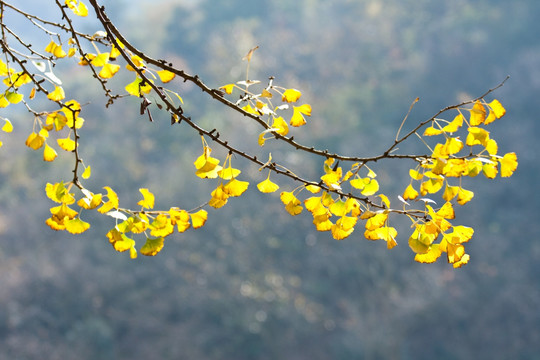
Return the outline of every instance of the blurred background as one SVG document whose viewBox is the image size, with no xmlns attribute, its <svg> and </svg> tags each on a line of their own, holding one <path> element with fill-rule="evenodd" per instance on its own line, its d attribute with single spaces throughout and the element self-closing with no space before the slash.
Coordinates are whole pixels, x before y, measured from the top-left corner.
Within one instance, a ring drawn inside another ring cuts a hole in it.
<svg viewBox="0 0 540 360">
<path fill-rule="evenodd" d="M 164 250 L 157 257 L 132 259 L 113 250 L 104 235 L 115 223 L 85 212 L 93 227 L 80 237 L 53 231 L 44 222 L 52 205 L 44 194 L 45 183 L 70 179 L 72 159 L 63 153 L 53 164 L 42 163 L 41 154 L 23 146 L 33 124 L 23 107 L 8 115 L 16 127 L 12 135 L 1 134 L 0 169 L 0 359 L 540 359 L 540 252 L 538 212 L 538 96 L 540 88 L 540 1 L 462 0 L 439 2 L 424 0 L 306 0 L 291 1 L 103 0 L 110 17 L 136 46 L 157 58 L 164 58 L 200 77 L 212 88 L 244 79 L 246 62 L 240 61 L 251 47 L 259 46 L 251 63 L 250 78 L 263 81 L 275 75 L 277 84 L 302 90 L 304 101 L 313 105 L 313 115 L 295 137 L 299 142 L 353 155 L 375 155 L 389 146 L 413 99 L 420 98 L 405 127 L 409 128 L 446 106 L 481 95 L 511 75 L 506 84 L 487 99 L 498 98 L 507 109 L 507 116 L 490 126 L 501 153 L 516 151 L 520 167 L 511 179 L 474 179 L 465 185 L 476 193 L 473 201 L 458 210 L 458 222 L 475 228 L 475 235 L 467 247 L 472 262 L 456 271 L 442 259 L 431 265 L 415 263 L 407 242 L 410 230 L 405 222 L 399 224 L 398 247 L 388 252 L 385 243 L 365 241 L 360 230 L 340 243 L 314 230 L 310 214 L 289 217 L 278 197 L 259 194 L 254 185 L 265 176 L 238 158 L 238 166 L 247 166 L 242 178 L 252 183 L 248 192 L 219 211 L 210 210 L 206 227 L 167 238 Z M 200 138 L 185 125 L 170 127 L 168 118 L 154 114 L 154 124 L 139 115 L 137 101 L 120 101 L 108 110 L 98 85 L 80 67 L 72 66 L 59 73 L 70 96 L 86 101 L 81 154 L 94 173 L 89 184 L 97 190 L 108 184 L 118 192 L 122 205 L 133 206 L 138 187 L 149 187 L 156 195 L 158 206 L 192 208 L 208 200 L 213 184 L 195 178 L 192 162 L 201 153 Z M 277 158 L 309 177 L 320 173 L 320 162 L 269 142 L 262 151 L 256 144 L 257 127 L 203 97 L 198 89 L 179 84 L 187 113 L 207 128 L 219 126 L 238 146 Z M 374 169 L 394 201 L 408 184 L 407 165 L 386 161 Z M 58 19 L 57 7 L 35 0 L 27 0 L 20 6 L 51 19 Z M 78 22 L 89 34 L 99 30 L 94 20 Z M 20 19 L 21 29 L 29 39 L 35 31 Z M 400 151 L 414 151 L 420 145 L 413 141 Z M 273 179 L 287 189 L 287 180 Z"/>
</svg>

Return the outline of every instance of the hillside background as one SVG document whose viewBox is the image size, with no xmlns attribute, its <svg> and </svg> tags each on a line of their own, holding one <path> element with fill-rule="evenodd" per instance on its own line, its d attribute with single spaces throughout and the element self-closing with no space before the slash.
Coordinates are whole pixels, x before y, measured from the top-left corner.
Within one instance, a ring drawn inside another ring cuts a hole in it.
<svg viewBox="0 0 540 360">
<path fill-rule="evenodd" d="M 243 79 L 245 66 L 241 59 L 252 46 L 260 46 L 253 58 L 249 77 L 263 81 L 274 75 L 277 83 L 302 90 L 304 100 L 314 106 L 308 127 L 294 139 L 339 152 L 364 156 L 377 154 L 390 144 L 413 99 L 420 98 L 406 125 L 424 120 L 446 106 L 480 95 L 510 75 L 510 80 L 493 95 L 507 107 L 507 115 L 491 127 L 502 153 L 516 151 L 520 168 L 511 179 L 479 180 L 467 183 L 476 198 L 460 210 L 459 221 L 477 230 L 468 248 L 472 262 L 457 271 L 443 261 L 430 265 L 416 264 L 407 245 L 408 224 L 402 223 L 399 246 L 388 252 L 384 243 L 365 241 L 360 231 L 340 243 L 314 230 L 310 215 L 288 216 L 277 196 L 260 195 L 253 186 L 263 176 L 254 168 L 244 173 L 253 183 L 248 193 L 219 211 L 211 211 L 205 228 L 172 236 L 159 256 L 134 260 L 113 250 L 104 235 L 113 222 L 96 218 L 88 233 L 75 237 L 53 231 L 44 222 L 51 206 L 43 191 L 45 183 L 69 178 L 71 161 L 67 156 L 50 165 L 42 163 L 41 156 L 23 145 L 32 123 L 24 109 L 9 115 L 16 128 L 0 151 L 0 359 L 13 359 L 527 359 L 540 359 L 540 252 L 538 210 L 539 147 L 538 96 L 540 89 L 540 1 L 459 0 L 443 2 L 423 0 L 306 0 L 291 1 L 103 0 L 111 18 L 139 48 L 158 58 L 166 58 L 215 87 Z M 200 140 L 184 125 L 170 127 L 168 118 L 156 117 L 154 124 L 138 114 L 138 104 L 124 100 L 105 112 L 105 99 L 81 68 L 69 72 L 70 91 L 78 98 L 91 100 L 84 113 L 82 156 L 92 167 L 94 187 L 111 185 L 128 205 L 139 187 L 150 187 L 163 207 L 177 205 L 190 209 L 207 200 L 212 185 L 194 178 L 192 162 L 200 154 Z M 227 124 L 225 132 L 240 146 L 260 152 L 256 143 L 243 140 L 258 131 L 240 117 L 201 97 L 198 90 L 185 86 L 181 88 L 186 112 L 207 126 Z M 405 164 L 381 163 L 376 172 L 394 198 L 409 184 Z M 311 177 L 319 173 L 320 163 L 269 143 L 265 150 Z M 22 6 L 52 19 L 58 16 L 55 6 L 41 0 L 25 1 Z M 92 22 L 81 25 L 91 34 L 97 29 Z"/>
</svg>

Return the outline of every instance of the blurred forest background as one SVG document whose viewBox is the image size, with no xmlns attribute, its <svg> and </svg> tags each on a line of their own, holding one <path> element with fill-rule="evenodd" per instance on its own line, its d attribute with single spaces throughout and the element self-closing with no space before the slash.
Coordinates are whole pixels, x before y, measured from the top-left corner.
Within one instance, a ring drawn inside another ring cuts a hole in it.
<svg viewBox="0 0 540 360">
<path fill-rule="evenodd" d="M 278 84 L 302 90 L 305 101 L 313 105 L 313 117 L 297 138 L 300 142 L 355 155 L 373 155 L 388 147 L 414 98 L 421 98 L 406 124 L 410 127 L 448 105 L 480 95 L 510 75 L 511 79 L 493 95 L 507 107 L 507 115 L 491 127 L 502 153 L 516 151 L 520 165 L 512 179 L 475 179 L 466 185 L 476 193 L 474 200 L 459 210 L 459 221 L 477 230 L 468 248 L 472 262 L 455 271 L 442 259 L 431 265 L 416 264 L 406 242 L 410 231 L 404 222 L 396 248 L 388 252 L 384 243 L 365 241 L 360 230 L 340 243 L 314 230 L 310 216 L 288 216 L 277 196 L 260 195 L 253 185 L 263 177 L 254 167 L 244 175 L 253 182 L 247 194 L 218 211 L 211 211 L 206 227 L 174 236 L 157 257 L 130 260 L 128 255 L 114 252 L 104 235 L 114 222 L 85 216 L 94 225 L 85 235 L 75 237 L 49 229 L 44 223 L 51 205 L 44 195 L 44 183 L 69 179 L 71 160 L 68 155 L 48 165 L 23 144 L 33 122 L 22 108 L 8 115 L 15 125 L 14 135 L 1 137 L 4 145 L 0 152 L 0 359 L 511 359 L 540 359 L 540 252 L 538 212 L 538 96 L 540 89 L 540 1 L 466 0 L 443 1 L 413 0 L 284 0 L 264 1 L 160 0 L 102 0 L 111 18 L 139 48 L 158 58 L 166 58 L 215 87 L 243 79 L 246 64 L 240 60 L 252 46 L 260 45 L 251 63 L 250 78 L 264 81 L 273 74 Z M 209 199 L 210 184 L 195 178 L 192 163 L 200 152 L 200 141 L 185 125 L 170 127 L 168 118 L 156 118 L 154 124 L 139 116 L 137 102 L 123 101 L 105 111 L 105 98 L 83 68 L 73 66 L 63 77 L 73 97 L 91 102 L 82 113 L 87 122 L 82 134 L 82 158 L 92 166 L 94 188 L 111 184 L 125 204 L 138 201 L 128 197 L 142 187 L 150 187 L 163 207 L 174 205 L 191 208 Z M 187 113 L 207 126 L 225 123 L 227 135 L 244 148 L 259 151 L 256 142 L 242 140 L 257 133 L 245 120 L 200 96 L 200 92 L 185 85 L 181 90 Z M 409 183 L 405 166 L 387 161 L 374 170 L 395 198 Z M 320 163 L 269 143 L 263 149 L 309 176 L 318 175 Z M 47 1 L 26 0 L 17 5 L 52 19 L 58 18 L 58 10 Z M 98 30 L 96 21 L 79 22 L 89 34 Z M 34 28 L 20 28 L 29 38 Z"/>
</svg>

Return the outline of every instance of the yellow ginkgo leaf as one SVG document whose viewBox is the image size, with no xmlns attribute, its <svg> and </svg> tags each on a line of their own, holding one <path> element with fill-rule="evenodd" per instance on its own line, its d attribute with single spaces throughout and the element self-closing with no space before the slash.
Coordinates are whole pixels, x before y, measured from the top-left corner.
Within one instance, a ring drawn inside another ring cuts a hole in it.
<svg viewBox="0 0 540 360">
<path fill-rule="evenodd" d="M 157 73 L 160 79 L 163 83 L 167 83 L 171 81 L 175 78 L 176 74 L 172 72 L 167 70 L 160 70 L 162 71 L 158 71 Z"/>
<path fill-rule="evenodd" d="M 426 128 L 423 134 L 423 136 L 433 136 L 441 134 L 443 131 L 439 129 L 433 127 L 429 127 L 427 128 Z"/>
<path fill-rule="evenodd" d="M 65 98 L 65 94 L 63 88 L 59 86 L 55 86 L 55 90 L 47 95 L 47 98 L 53 101 L 59 101 L 64 99 Z"/>
<path fill-rule="evenodd" d="M 24 96 L 22 94 L 15 92 L 11 91 L 7 91 L 5 94 L 5 98 L 7 99 L 9 103 L 14 104 L 16 104 L 23 100 Z"/>
<path fill-rule="evenodd" d="M 117 194 L 108 185 L 103 188 L 107 191 L 107 195 L 108 201 L 101 206 L 97 211 L 103 214 L 107 213 L 108 212 L 113 209 L 117 209 L 119 205 L 119 200 Z"/>
<path fill-rule="evenodd" d="M 164 239 L 163 237 L 159 237 L 157 238 L 148 238 L 147 237 L 146 242 L 140 250 L 141 254 L 142 254 L 146 256 L 154 256 L 161 251 L 164 245 Z"/>
<path fill-rule="evenodd" d="M 88 15 L 88 10 L 86 6 L 82 1 L 78 0 L 66 0 L 65 3 L 74 13 L 74 14 L 78 16 L 85 17 Z"/>
<path fill-rule="evenodd" d="M 1 129 L 3 131 L 7 133 L 11 133 L 13 130 L 13 126 L 9 119 L 4 119 L 5 122 Z"/>
<path fill-rule="evenodd" d="M 506 110 L 502 105 L 497 99 L 494 99 L 493 101 L 488 104 L 490 108 L 493 112 L 495 115 L 497 119 L 502 117 L 506 114 Z"/>
<path fill-rule="evenodd" d="M 81 175 L 83 179 L 87 179 L 90 178 L 91 174 L 91 166 L 87 166 L 83 172 L 82 175 Z"/>
<path fill-rule="evenodd" d="M 296 198 L 292 192 L 282 192 L 280 195 L 280 200 L 285 204 L 285 208 L 287 212 L 293 216 L 300 214 L 302 212 L 303 208 L 300 201 Z"/>
<path fill-rule="evenodd" d="M 277 191 L 279 188 L 279 186 L 271 181 L 268 176 L 268 178 L 258 184 L 257 183 L 257 187 L 261 193 L 271 193 Z"/>
<path fill-rule="evenodd" d="M 485 176 L 490 179 L 494 179 L 498 173 L 498 168 L 497 163 L 484 163 L 482 167 L 482 171 Z"/>
<path fill-rule="evenodd" d="M 295 89 L 289 89 L 285 90 L 282 96 L 282 101 L 285 102 L 295 102 L 299 100 L 301 96 L 301 92 Z"/>
<path fill-rule="evenodd" d="M 66 151 L 71 152 L 75 150 L 75 141 L 68 137 L 69 138 L 63 138 L 57 139 L 57 144 L 58 142 L 59 147 Z"/>
<path fill-rule="evenodd" d="M 185 231 L 191 226 L 189 213 L 185 210 L 181 210 L 177 208 L 171 208 L 169 211 L 170 218 L 173 225 L 177 225 L 177 230 L 181 233 Z"/>
<path fill-rule="evenodd" d="M 241 170 L 233 168 L 230 166 L 222 169 L 217 172 L 217 173 L 219 177 L 225 180 L 229 180 L 237 177 L 241 172 Z"/>
<path fill-rule="evenodd" d="M 55 150 L 47 144 L 45 144 L 45 146 L 43 156 L 44 161 L 45 161 L 49 162 L 54 161 L 57 156 L 57 154 Z"/>
<path fill-rule="evenodd" d="M 458 191 L 457 200 L 458 204 L 463 205 L 471 200 L 474 196 L 474 192 L 461 188 L 460 187 Z"/>
<path fill-rule="evenodd" d="M 119 70 L 120 69 L 120 65 L 106 63 L 108 64 L 104 64 L 101 70 L 98 75 L 102 78 L 105 79 L 109 79 L 113 77 Z"/>
<path fill-rule="evenodd" d="M 442 196 L 443 199 L 447 201 L 450 201 L 458 194 L 459 188 L 458 186 L 450 186 L 447 184 L 445 188 L 445 190 Z"/>
<path fill-rule="evenodd" d="M 56 44 L 54 41 L 51 41 L 47 46 L 45 49 L 45 51 L 52 54 L 58 58 L 62 58 L 68 55 L 67 54 L 62 48 L 61 45 Z"/>
<path fill-rule="evenodd" d="M 77 203 L 77 205 L 85 209 L 93 209 L 97 207 L 101 204 L 102 198 L 102 194 L 90 194 L 89 193 L 90 197 L 85 197 L 80 199 Z"/>
<path fill-rule="evenodd" d="M 409 184 L 405 190 L 403 194 L 403 199 L 406 200 L 413 200 L 417 198 L 419 194 L 414 188 L 412 185 L 413 184 Z"/>
<path fill-rule="evenodd" d="M 453 133 L 455 132 L 462 126 L 464 119 L 463 115 L 460 113 L 447 125 L 443 127 L 443 131 L 444 131 L 448 133 Z"/>
<path fill-rule="evenodd" d="M 368 218 L 365 225 L 366 230 L 374 230 L 383 226 L 386 222 L 388 218 L 388 214 L 384 212 L 380 213 L 377 213 L 374 215 Z M 368 213 L 366 212 L 365 211 L 363 215 Z M 366 215 L 367 216 L 366 214 L 364 217 L 364 219 Z"/>
<path fill-rule="evenodd" d="M 172 223 L 170 218 L 164 214 L 159 214 L 149 226 L 151 235 L 157 237 L 164 237 L 169 235 L 173 233 L 174 229 L 174 225 Z"/>
<path fill-rule="evenodd" d="M 151 209 L 154 207 L 155 196 L 146 188 L 140 188 L 139 190 L 142 195 L 143 195 L 143 199 L 136 203 L 144 208 Z"/>
<path fill-rule="evenodd" d="M 437 244 L 433 244 L 435 245 L 430 246 L 429 250 L 425 253 L 417 253 L 414 259 L 416 261 L 422 263 L 432 263 L 434 262 L 441 256 L 442 252 L 439 245 Z"/>
<path fill-rule="evenodd" d="M 74 234 L 80 234 L 84 232 L 90 228 L 90 224 L 84 221 L 79 218 L 73 218 L 75 219 L 71 219 L 64 222 L 66 230 L 71 233 Z"/>
<path fill-rule="evenodd" d="M 208 213 L 204 210 L 202 209 L 197 212 L 190 215 L 193 227 L 194 228 L 196 229 L 202 227 L 205 223 L 207 219 Z"/>
<path fill-rule="evenodd" d="M 222 86 L 218 89 L 225 91 L 225 93 L 230 94 L 232 94 L 233 90 L 236 85 L 234 84 L 229 84 Z"/>
<path fill-rule="evenodd" d="M 305 117 L 302 115 L 311 116 L 311 107 L 309 104 L 305 104 L 298 107 L 294 106 L 293 107 L 293 115 L 291 118 L 290 122 L 291 126 L 298 127 L 303 125 L 306 124 Z"/>
<path fill-rule="evenodd" d="M 225 186 L 224 184 L 224 189 L 227 194 L 231 197 L 237 197 L 243 194 L 247 189 L 249 185 L 249 182 L 245 181 L 240 181 L 236 179 L 232 178 Z"/>
<path fill-rule="evenodd" d="M 486 110 L 485 108 L 479 100 L 477 100 L 474 104 L 472 109 L 470 111 L 470 124 L 471 126 L 475 126 L 479 125 L 483 123 L 486 117 Z"/>
<path fill-rule="evenodd" d="M 289 130 L 288 124 L 286 123 L 282 116 L 278 117 L 274 117 L 273 119 L 273 123 L 271 127 L 277 133 L 284 136 L 288 134 Z"/>
<path fill-rule="evenodd" d="M 512 152 L 513 153 L 508 153 L 504 155 L 502 159 L 499 159 L 499 160 L 501 167 L 501 177 L 511 177 L 514 172 L 517 169 L 518 163 L 516 154 Z"/>
</svg>

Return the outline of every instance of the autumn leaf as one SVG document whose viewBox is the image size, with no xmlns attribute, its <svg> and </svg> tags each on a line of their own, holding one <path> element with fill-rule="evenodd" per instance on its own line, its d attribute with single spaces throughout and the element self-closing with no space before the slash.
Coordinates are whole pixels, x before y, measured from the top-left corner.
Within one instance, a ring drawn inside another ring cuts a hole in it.
<svg viewBox="0 0 540 360">
<path fill-rule="evenodd" d="M 305 104 L 298 107 L 294 106 L 293 107 L 293 115 L 290 121 L 290 125 L 296 127 L 303 126 L 301 125 L 307 124 L 303 115 L 310 116 L 311 116 L 311 107 L 309 104 Z"/>
<path fill-rule="evenodd" d="M 103 214 L 107 213 L 108 212 L 113 209 L 117 209 L 119 205 L 119 200 L 117 195 L 108 185 L 103 188 L 107 191 L 107 195 L 108 201 L 101 206 L 97 211 Z"/>
<path fill-rule="evenodd" d="M 84 232 L 90 228 L 90 224 L 84 221 L 79 218 L 73 218 L 75 219 L 68 220 L 64 222 L 66 230 L 71 233 L 74 234 L 80 234 Z"/>
<path fill-rule="evenodd" d="M 139 205 L 144 208 L 151 209 L 154 207 L 154 203 L 155 199 L 154 195 L 146 188 L 140 188 L 139 190 L 142 195 L 143 195 L 143 199 L 138 202 L 137 205 Z"/>
<path fill-rule="evenodd" d="M 57 139 L 57 142 L 60 148 L 66 151 L 70 152 L 74 151 L 75 147 L 75 141 L 68 137 L 69 138 L 63 138 Z"/>
<path fill-rule="evenodd" d="M 192 220 L 192 224 L 195 229 L 202 227 L 205 223 L 207 219 L 208 213 L 204 210 L 200 210 L 194 214 L 190 214 L 191 220 Z"/>
<path fill-rule="evenodd" d="M 417 198 L 419 194 L 414 188 L 412 185 L 413 184 L 409 184 L 405 190 L 403 194 L 403 199 L 406 200 L 413 200 Z"/>
<path fill-rule="evenodd" d="M 243 194 L 247 189 L 249 185 L 249 182 L 245 181 L 241 181 L 233 178 L 225 185 L 224 186 L 224 190 L 229 196 L 233 197 L 237 197 Z"/>
<path fill-rule="evenodd" d="M 108 64 L 104 64 L 98 75 L 102 78 L 105 79 L 109 79 L 113 77 L 119 70 L 120 66 L 116 64 L 112 64 L 106 63 Z"/>
<path fill-rule="evenodd" d="M 299 100 L 302 94 L 301 93 L 301 92 L 295 89 L 288 89 L 286 90 L 285 90 L 282 96 L 282 101 L 285 102 L 295 102 Z"/>
<path fill-rule="evenodd" d="M 475 126 L 479 125 L 483 123 L 486 117 L 486 110 L 480 101 L 481 100 L 477 100 L 474 104 L 472 109 L 470 111 L 470 124 L 471 126 Z"/>
<path fill-rule="evenodd" d="M 508 177 L 512 176 L 514 171 L 517 169 L 518 163 L 516 154 L 512 152 L 513 153 L 508 153 L 503 156 L 499 161 L 501 166 L 501 177 Z"/>
<path fill-rule="evenodd" d="M 81 176 L 83 179 L 87 179 L 90 178 L 91 174 L 91 166 L 87 166 L 81 175 Z"/>
<path fill-rule="evenodd" d="M 170 235 L 174 230 L 174 226 L 171 221 L 171 219 L 164 214 L 159 214 L 149 226 L 151 235 L 157 237 L 164 237 Z"/>
<path fill-rule="evenodd" d="M 175 78 L 176 74 L 172 72 L 167 70 L 160 70 L 162 71 L 158 71 L 157 73 L 160 79 L 163 83 L 167 83 L 171 81 Z"/>
<path fill-rule="evenodd" d="M 225 93 L 230 94 L 232 94 L 233 90 L 236 85 L 234 84 L 229 84 L 222 86 L 218 89 L 225 91 Z"/>
<path fill-rule="evenodd" d="M 47 144 L 45 144 L 45 146 L 43 156 L 44 161 L 51 162 L 55 160 L 57 156 L 57 154 L 55 150 Z"/>
<path fill-rule="evenodd" d="M 296 198 L 292 192 L 283 192 L 279 195 L 281 200 L 285 206 L 286 211 L 293 216 L 297 215 L 301 213 L 303 209 L 301 205 L 301 202 Z"/>
<path fill-rule="evenodd" d="M 257 187 L 261 193 L 271 193 L 277 191 L 279 188 L 279 186 L 271 181 L 269 178 L 269 174 L 268 177 L 268 178 L 258 184 L 257 183 Z"/>
<path fill-rule="evenodd" d="M 146 237 L 146 242 L 140 250 L 141 254 L 145 255 L 146 256 L 154 256 L 161 251 L 164 245 L 164 238 L 162 237 L 154 238 L 150 238 Z"/>
</svg>

